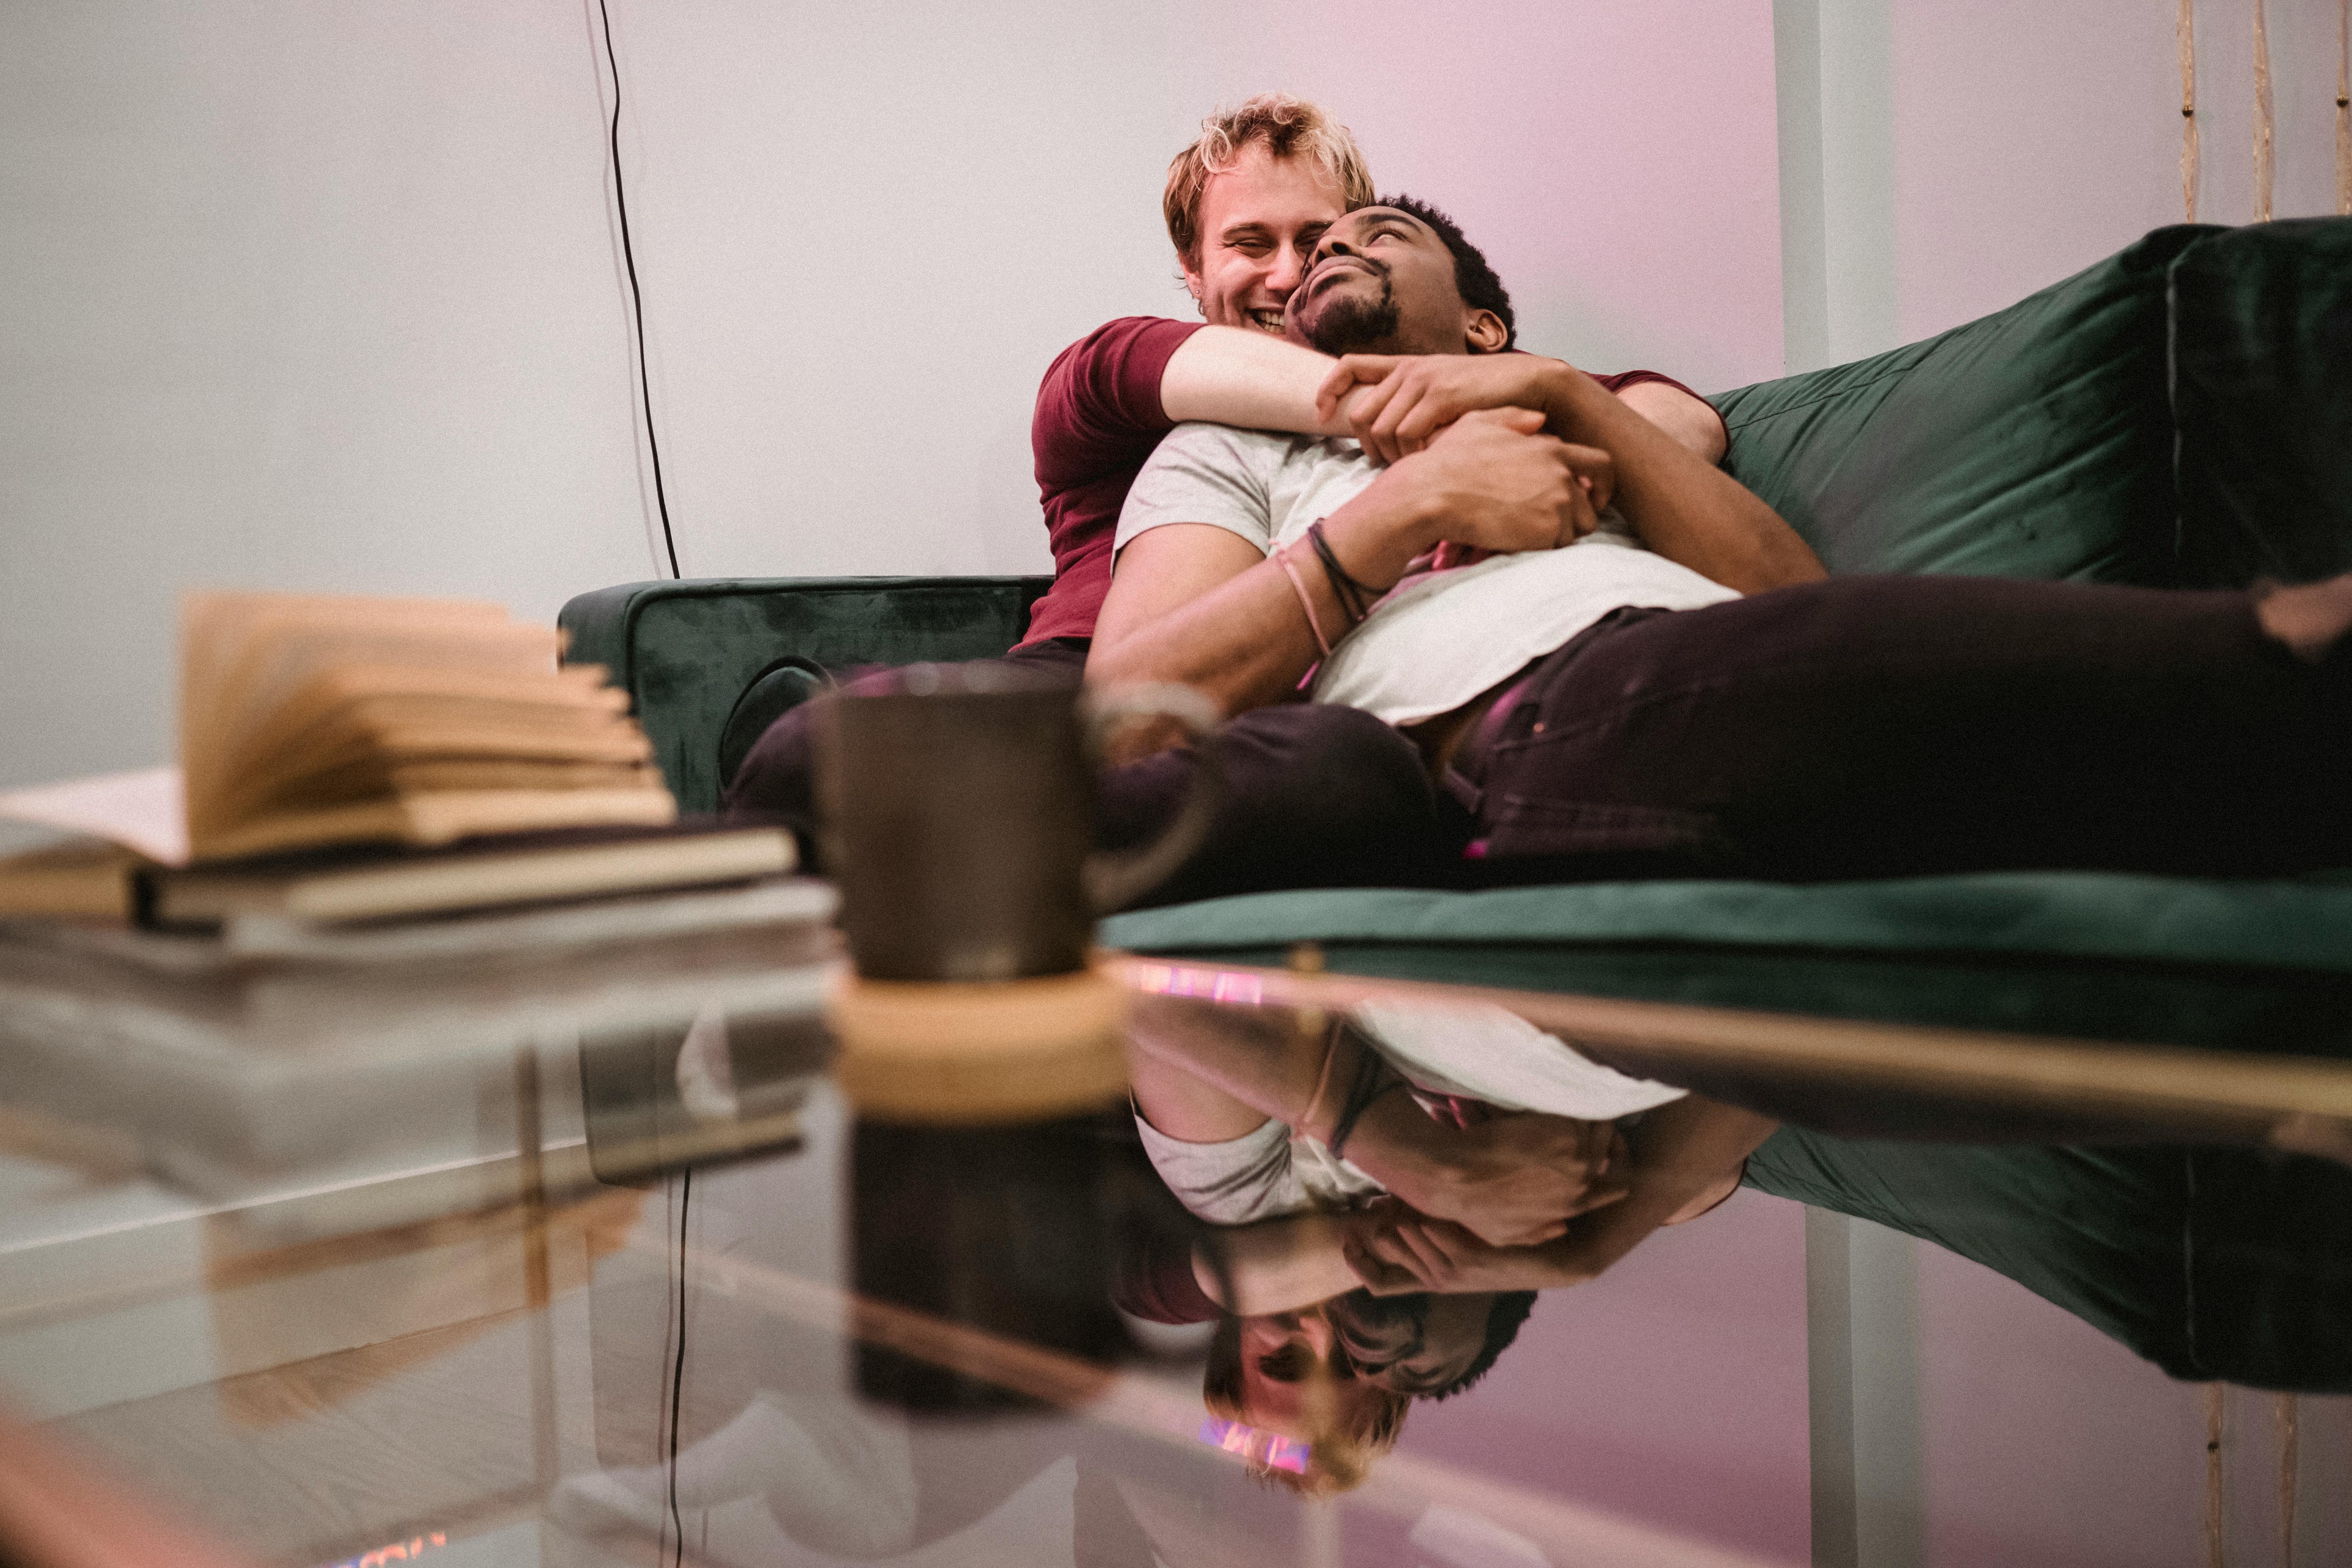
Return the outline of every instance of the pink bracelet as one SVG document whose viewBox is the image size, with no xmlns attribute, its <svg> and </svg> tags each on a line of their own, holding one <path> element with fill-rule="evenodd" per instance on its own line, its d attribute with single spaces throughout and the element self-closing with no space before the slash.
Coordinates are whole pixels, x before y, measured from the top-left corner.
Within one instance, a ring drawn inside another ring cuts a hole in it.
<svg viewBox="0 0 2352 1568">
<path fill-rule="evenodd" d="M 1288 578 L 1301 605 L 1320 652 L 1328 659 L 1333 649 L 1321 628 L 1307 589 L 1297 570 L 1288 559 L 1289 546 L 1285 546 L 1274 552 L 1274 558 Z"/>
<path fill-rule="evenodd" d="M 1309 1100 L 1296 1124 L 1296 1130 L 1304 1133 L 1312 1122 L 1327 1089 L 1339 1043 L 1339 1032 L 1336 1026 L 1327 1026 L 1325 1031 L 1325 1053 L 1317 1081 Z"/>
</svg>

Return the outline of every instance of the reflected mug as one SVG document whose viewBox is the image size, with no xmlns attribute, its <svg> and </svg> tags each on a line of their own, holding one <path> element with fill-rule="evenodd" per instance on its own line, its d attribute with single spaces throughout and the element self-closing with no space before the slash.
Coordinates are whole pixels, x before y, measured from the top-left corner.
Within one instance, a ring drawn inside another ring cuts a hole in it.
<svg viewBox="0 0 2352 1568">
<path fill-rule="evenodd" d="M 1070 973 L 1084 967 L 1096 917 L 1124 906 L 1164 879 L 1203 842 L 1222 793 L 1211 731 L 1218 716 L 1207 700 L 1186 687 L 1146 686 L 1098 693 L 1038 672 L 986 663 L 908 666 L 823 697 L 815 720 L 818 794 L 825 863 L 842 892 L 841 921 L 857 973 L 872 980 L 991 982 Z M 1094 849 L 1097 779 L 1104 738 L 1119 723 L 1146 715 L 1173 719 L 1191 734 L 1199 762 L 1190 793 L 1157 840 L 1116 855 Z"/>
</svg>

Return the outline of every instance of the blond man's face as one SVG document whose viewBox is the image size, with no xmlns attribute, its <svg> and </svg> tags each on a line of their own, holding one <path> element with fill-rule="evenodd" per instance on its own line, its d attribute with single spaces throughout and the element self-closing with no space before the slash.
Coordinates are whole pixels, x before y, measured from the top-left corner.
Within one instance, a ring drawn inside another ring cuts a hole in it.
<svg viewBox="0 0 2352 1568">
<path fill-rule="evenodd" d="M 1200 205 L 1200 257 L 1184 266 L 1187 284 L 1210 324 L 1255 328 L 1280 336 L 1285 305 L 1303 276 L 1317 242 L 1345 210 L 1339 185 L 1309 159 L 1272 157 L 1263 142 L 1247 146 L 1231 166 L 1207 179 Z"/>
</svg>

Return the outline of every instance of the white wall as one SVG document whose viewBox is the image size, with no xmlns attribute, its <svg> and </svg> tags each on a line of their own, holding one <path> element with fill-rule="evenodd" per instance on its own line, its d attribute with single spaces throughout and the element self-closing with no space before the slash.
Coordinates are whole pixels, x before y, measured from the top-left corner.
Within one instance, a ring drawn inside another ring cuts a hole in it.
<svg viewBox="0 0 2352 1568">
<path fill-rule="evenodd" d="M 1356 128 L 1380 177 L 1458 210 L 1520 296 L 1530 342 L 1607 368 L 1647 363 L 1715 387 L 1777 374 L 1780 340 L 1767 0 L 1569 0 L 1432 16 L 1420 5 L 965 5 L 929 0 L 887 9 L 709 0 L 612 0 L 626 100 L 621 131 L 670 509 L 688 575 L 1037 571 L 1047 565 L 1026 441 L 1035 380 L 1060 346 L 1112 314 L 1185 309 L 1157 213 L 1164 165 L 1212 105 L 1277 85 L 1319 97 Z M 83 0 L 0 9 L 0 785 L 148 763 L 166 755 L 174 595 L 191 584 L 260 585 L 490 596 L 544 618 L 577 591 L 658 574 L 629 372 L 631 346 L 605 184 L 593 0 Z"/>
<path fill-rule="evenodd" d="M 680 553 L 688 574 L 1042 570 L 1025 426 L 1036 374 L 1062 343 L 1113 313 L 1182 310 L 1156 214 L 1161 169 L 1206 107 L 1277 83 L 1322 99 L 1357 129 L 1380 178 L 1455 208 L 1516 289 L 1530 343 L 1601 368 L 1654 364 L 1710 390 L 1891 345 L 1997 308 L 2179 216 L 2172 9 L 2151 1 L 1567 0 L 1454 7 L 1412 4 L 913 4 L 885 10 L 721 0 L 618 0 L 614 29 L 629 99 L 622 134 L 646 301 L 652 380 Z M 205 583 L 484 595 L 544 618 L 576 591 L 657 573 L 604 154 L 593 0 L 80 0 L 0 9 L 0 785 L 150 762 L 166 754 L 174 595 Z M 2332 197 L 2333 5 L 2270 0 L 2280 216 L 2325 210 Z M 2251 217 L 2251 0 L 2200 0 L 2204 217 Z M 1779 142 L 1802 108 L 1811 143 Z"/>
<path fill-rule="evenodd" d="M 2151 227 L 2182 221 L 2180 82 L 2173 5 L 2159 0 L 1779 0 L 1781 183 L 1790 369 L 1838 363 L 1930 335 L 1999 309 L 2126 246 Z M 2334 125 L 2338 16 L 2336 0 L 2263 0 L 2270 48 L 2275 148 L 2273 216 L 2281 218 L 2334 212 Z M 2253 0 L 2197 0 L 2196 96 L 2200 139 L 2198 220 L 2238 225 L 2255 219 Z"/>
</svg>

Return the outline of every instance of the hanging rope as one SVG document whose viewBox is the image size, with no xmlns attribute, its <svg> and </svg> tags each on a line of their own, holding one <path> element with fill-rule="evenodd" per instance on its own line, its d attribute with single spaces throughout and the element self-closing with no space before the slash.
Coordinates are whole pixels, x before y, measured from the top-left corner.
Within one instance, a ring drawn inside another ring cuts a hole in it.
<svg viewBox="0 0 2352 1568">
<path fill-rule="evenodd" d="M 2194 0 L 2179 0 L 2177 37 L 2181 85 L 2181 112 L 2183 119 L 2183 139 L 2180 163 L 2185 220 L 2193 223 L 2197 218 L 2199 161 L 2199 141 L 2195 100 Z"/>
<path fill-rule="evenodd" d="M 2273 1409 L 2279 1459 L 2279 1524 L 2280 1563 L 2291 1565 L 2294 1562 L 2296 1481 L 2299 1459 L 2299 1426 L 2297 1396 L 2290 1393 L 2273 1394 Z"/>
<path fill-rule="evenodd" d="M 2339 0 L 2339 63 L 2336 116 L 2336 212 L 2340 215 L 2352 216 L 2352 0 Z"/>
<path fill-rule="evenodd" d="M 2208 1568 L 2225 1568 L 2224 1494 L 2223 1445 L 2226 1427 L 2225 1384 L 2217 1382 L 2205 1384 L 2207 1478 L 2204 1514 L 2204 1531 Z"/>
<path fill-rule="evenodd" d="M 2255 118 L 2253 153 L 2256 222 L 2268 222 L 2273 218 L 2273 113 L 2264 0 L 2254 0 L 2252 10 L 2252 36 Z"/>
</svg>

